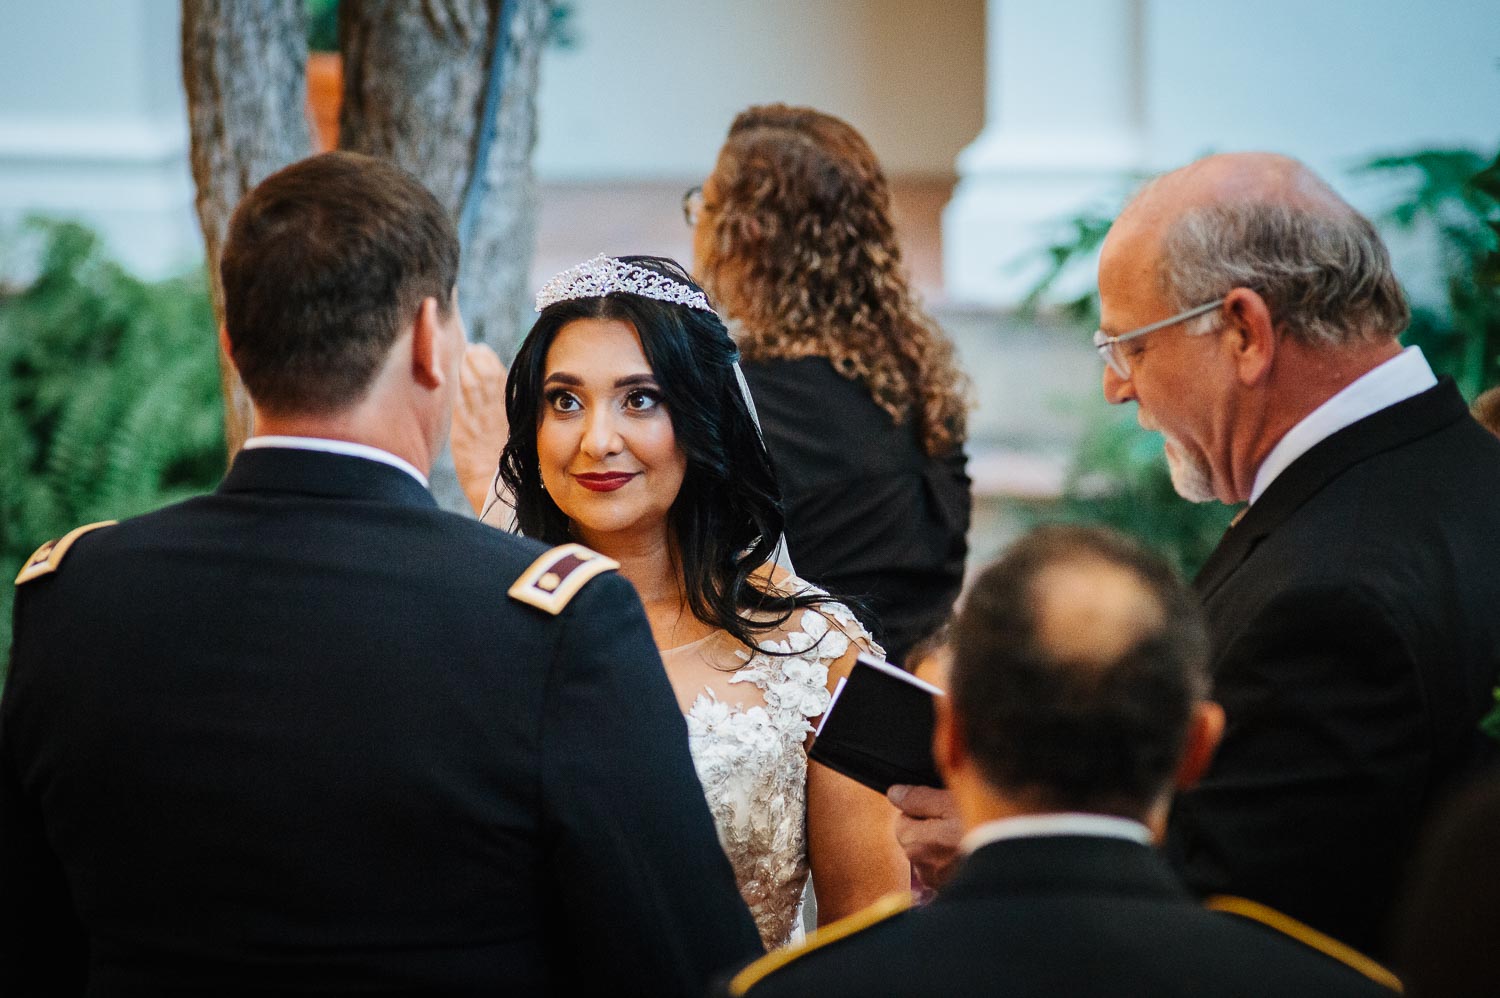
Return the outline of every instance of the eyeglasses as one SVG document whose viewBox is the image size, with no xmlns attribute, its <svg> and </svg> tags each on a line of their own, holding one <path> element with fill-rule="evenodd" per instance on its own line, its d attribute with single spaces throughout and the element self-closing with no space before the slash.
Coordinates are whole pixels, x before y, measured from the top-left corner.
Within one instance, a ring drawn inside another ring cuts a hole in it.
<svg viewBox="0 0 1500 998">
<path fill-rule="evenodd" d="M 1109 335 L 1097 329 L 1093 337 L 1093 344 L 1108 367 L 1123 380 L 1132 376 L 1128 358 L 1116 348 L 1118 344 L 1177 324 L 1209 312 L 1221 306 L 1226 299 L 1222 298 L 1192 308 L 1168 318 L 1117 336 Z"/>
<path fill-rule="evenodd" d="M 704 205 L 702 185 L 695 185 L 687 190 L 683 195 L 681 201 L 681 206 L 685 222 L 690 227 L 696 227 L 699 218 Z"/>
</svg>

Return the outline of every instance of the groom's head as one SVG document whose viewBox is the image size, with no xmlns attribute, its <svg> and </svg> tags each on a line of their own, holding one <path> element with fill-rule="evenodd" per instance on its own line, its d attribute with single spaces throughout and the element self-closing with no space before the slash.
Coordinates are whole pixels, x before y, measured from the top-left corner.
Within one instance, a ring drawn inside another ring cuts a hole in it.
<svg viewBox="0 0 1500 998">
<path fill-rule="evenodd" d="M 412 176 L 389 162 L 355 153 L 331 152 L 299 161 L 270 176 L 246 195 L 233 214 L 221 260 L 228 349 L 252 400 L 260 410 L 285 415 L 327 415 L 345 410 L 365 397 L 394 348 L 426 313 L 440 340 L 458 323 L 453 299 L 460 251 L 454 227 L 442 205 Z"/>
</svg>

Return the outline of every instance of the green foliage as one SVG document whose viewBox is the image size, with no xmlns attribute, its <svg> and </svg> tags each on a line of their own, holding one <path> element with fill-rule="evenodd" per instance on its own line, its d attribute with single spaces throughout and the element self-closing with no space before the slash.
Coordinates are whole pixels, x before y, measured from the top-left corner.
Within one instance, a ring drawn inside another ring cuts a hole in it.
<svg viewBox="0 0 1500 998">
<path fill-rule="evenodd" d="M 1059 235 L 1037 253 L 1047 262 L 1047 268 L 1019 305 L 1018 312 L 1023 317 L 1032 317 L 1040 308 L 1042 303 L 1065 276 L 1075 272 L 1086 262 L 1091 261 L 1102 245 L 1114 220 L 1114 214 L 1087 211 L 1061 221 Z M 1097 327 L 1099 315 L 1098 292 L 1091 285 L 1087 291 L 1077 297 L 1052 304 L 1062 317 L 1083 327 Z"/>
<path fill-rule="evenodd" d="M 1481 720 L 1480 725 L 1481 731 L 1500 742 L 1500 686 L 1491 691 L 1494 701 L 1494 705 L 1486 716 Z"/>
<path fill-rule="evenodd" d="M 1191 578 L 1211 553 L 1236 511 L 1218 503 L 1191 504 L 1175 494 L 1167 468 L 1162 437 L 1139 428 L 1133 407 L 1115 406 L 1098 410 L 1078 449 L 1058 506 L 1047 516 L 1076 522 L 1099 523 L 1129 534 L 1173 562 L 1185 576 Z"/>
<path fill-rule="evenodd" d="M 553 3 L 548 12 L 548 23 L 546 37 L 546 43 L 560 50 L 569 50 L 577 48 L 580 43 L 580 36 L 577 30 L 575 16 L 575 3 L 558 1 Z"/>
<path fill-rule="evenodd" d="M 307 28 L 306 32 L 308 49 L 313 52 L 339 52 L 338 29 L 338 16 L 339 0 L 304 0 L 304 9 Z"/>
<path fill-rule="evenodd" d="M 306 33 L 308 49 L 313 52 L 339 52 L 338 25 L 339 0 L 303 0 L 307 28 Z M 574 4 L 570 2 L 555 2 L 548 8 L 547 44 L 564 50 L 576 48 L 579 43 L 574 14 Z"/>
<path fill-rule="evenodd" d="M 1472 183 L 1476 189 L 1492 198 L 1495 202 L 1500 203 L 1500 154 L 1496 159 L 1487 167 L 1473 178 Z M 1492 288 L 1500 288 L 1500 248 L 1498 248 L 1488 256 L 1480 268 L 1478 277 L 1480 281 Z M 1500 247 L 1500 221 L 1492 215 L 1488 222 L 1496 247 Z"/>
<path fill-rule="evenodd" d="M 1404 194 L 1377 222 L 1433 239 L 1446 296 L 1441 306 L 1415 308 L 1405 342 L 1420 345 L 1436 372 L 1451 374 L 1467 398 L 1500 381 L 1500 181 L 1500 156 L 1491 162 L 1471 150 L 1424 150 L 1373 160 L 1360 169 L 1409 179 Z M 1107 524 L 1135 536 L 1176 562 L 1189 575 L 1202 565 L 1234 512 L 1217 504 L 1193 505 L 1179 498 L 1172 489 L 1159 435 L 1140 429 L 1129 406 L 1100 414 L 1085 433 L 1065 487 L 1061 511 L 1070 519 Z M 1048 266 L 1023 303 L 1023 310 L 1032 311 L 1066 277 L 1092 262 L 1112 222 L 1112 213 L 1090 209 L 1059 223 L 1059 236 L 1035 252 Z M 1098 322 L 1098 291 L 1057 304 L 1061 315 L 1085 337 Z M 1500 737 L 1500 708 L 1493 717 L 1494 730 Z"/>
<path fill-rule="evenodd" d="M 1378 158 L 1365 165 L 1363 172 L 1395 174 L 1410 178 L 1408 193 L 1379 219 L 1395 228 L 1416 231 L 1430 237 L 1439 256 L 1446 300 L 1438 307 L 1416 306 L 1404 342 L 1420 346 L 1436 371 L 1452 375 L 1465 397 L 1471 399 L 1488 387 L 1500 382 L 1500 295 L 1495 291 L 1495 258 L 1500 210 L 1500 179 L 1495 166 L 1472 150 L 1430 150 Z"/>
<path fill-rule="evenodd" d="M 140 282 L 104 256 L 93 233 L 75 224 L 33 220 L 26 226 L 43 240 L 38 275 L 22 289 L 0 290 L 0 555 L 8 580 L 37 546 L 83 523 L 132 516 L 212 488 L 223 473 L 225 448 L 214 319 L 204 273 L 156 283 Z M 0 587 L 0 645 L 9 648 L 13 587 Z"/>
</svg>

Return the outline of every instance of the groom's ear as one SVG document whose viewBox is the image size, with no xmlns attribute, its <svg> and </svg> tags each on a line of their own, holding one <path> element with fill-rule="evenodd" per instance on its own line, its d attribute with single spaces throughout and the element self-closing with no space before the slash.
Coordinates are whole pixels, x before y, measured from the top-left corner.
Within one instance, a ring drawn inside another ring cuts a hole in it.
<svg viewBox="0 0 1500 998">
<path fill-rule="evenodd" d="M 233 363 L 233 347 L 229 337 L 226 324 L 220 324 L 218 332 L 218 341 L 221 352 L 226 357 Z"/>
<path fill-rule="evenodd" d="M 438 313 L 439 307 L 436 298 L 429 296 L 420 301 L 412 327 L 411 348 L 412 376 L 417 383 L 430 390 L 440 387 L 448 377 L 444 367 L 442 332 Z"/>
</svg>

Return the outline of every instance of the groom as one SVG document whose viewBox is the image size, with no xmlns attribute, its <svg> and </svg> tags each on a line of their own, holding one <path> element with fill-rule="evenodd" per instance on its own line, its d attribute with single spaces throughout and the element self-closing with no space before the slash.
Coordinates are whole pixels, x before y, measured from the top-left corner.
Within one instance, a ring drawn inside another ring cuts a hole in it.
<svg viewBox="0 0 1500 998">
<path fill-rule="evenodd" d="M 284 168 L 247 195 L 233 218 L 222 260 L 227 322 L 224 342 L 254 402 L 256 431 L 216 493 L 122 523 L 85 526 L 33 555 L 19 576 L 11 672 L 0 712 L 0 994 L 338 992 L 697 993 L 714 972 L 759 951 L 758 936 L 736 890 L 691 764 L 683 724 L 634 593 L 608 560 L 575 546 L 553 551 L 438 510 L 424 477 L 444 442 L 466 335 L 454 296 L 459 246 L 442 206 L 408 174 L 371 157 L 331 152 Z"/>
</svg>

